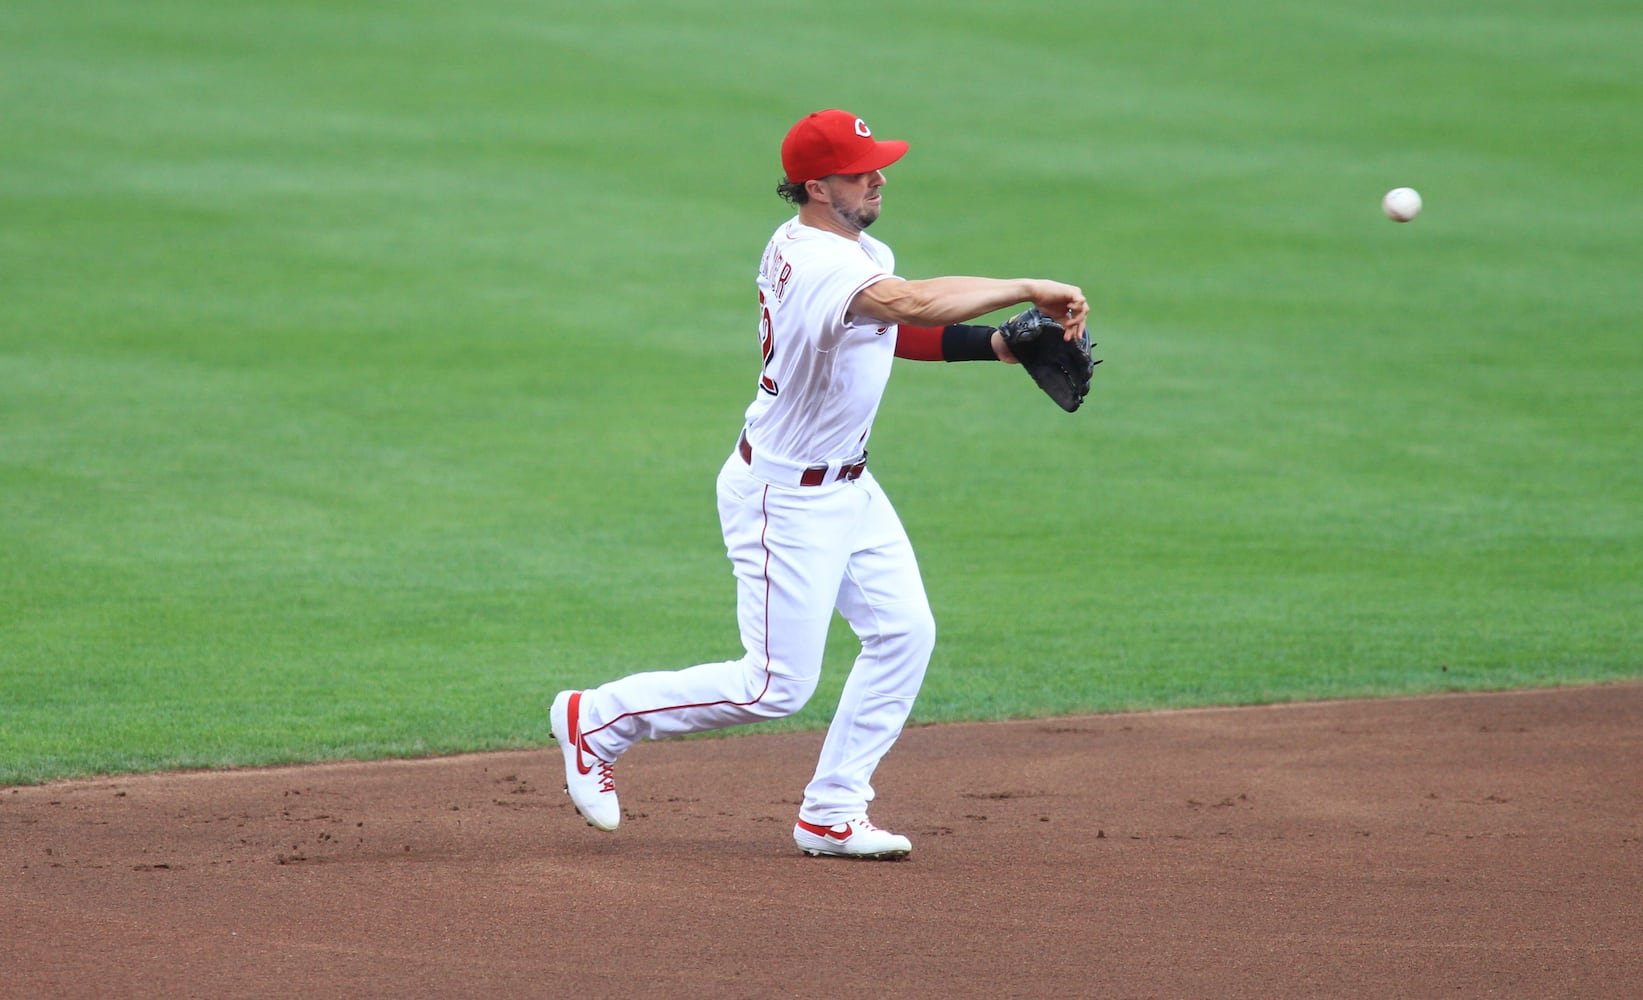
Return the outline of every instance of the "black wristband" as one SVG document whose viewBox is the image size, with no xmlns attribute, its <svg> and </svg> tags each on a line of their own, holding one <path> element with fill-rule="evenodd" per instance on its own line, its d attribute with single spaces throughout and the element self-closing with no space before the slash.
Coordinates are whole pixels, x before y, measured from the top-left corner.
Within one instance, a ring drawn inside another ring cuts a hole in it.
<svg viewBox="0 0 1643 1000">
<path fill-rule="evenodd" d="M 941 345 L 942 355 L 944 362 L 979 361 L 994 361 L 998 359 L 991 342 L 992 334 L 997 331 L 995 327 L 958 324 L 951 324 L 943 327 Z"/>
</svg>

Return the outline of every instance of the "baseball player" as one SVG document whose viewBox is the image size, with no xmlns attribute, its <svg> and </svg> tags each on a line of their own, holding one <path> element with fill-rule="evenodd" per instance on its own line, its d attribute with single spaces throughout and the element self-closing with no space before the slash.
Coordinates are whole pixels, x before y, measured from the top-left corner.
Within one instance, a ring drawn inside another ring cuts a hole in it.
<svg viewBox="0 0 1643 1000">
<path fill-rule="evenodd" d="M 744 652 L 737 658 L 676 671 L 636 673 L 586 690 L 560 692 L 551 705 L 551 727 L 564 755 L 567 790 L 585 821 L 600 830 L 616 830 L 621 817 L 612 764 L 639 742 L 783 717 L 801 710 L 818 686 L 830 617 L 836 607 L 862 641 L 796 817 L 794 842 L 809 855 L 883 859 L 905 858 L 913 848 L 909 838 L 877 827 L 868 818 L 874 770 L 902 731 L 922 682 L 935 638 L 935 626 L 913 550 L 896 511 L 868 465 L 868 442 L 894 359 L 1015 361 L 1007 331 L 964 321 L 1023 302 L 1058 320 L 1058 341 L 1083 342 L 1088 303 L 1079 287 L 1048 280 L 954 277 L 908 280 L 898 277 L 891 248 L 865 232 L 880 215 L 887 168 L 906 153 L 907 142 L 878 140 L 860 116 L 836 109 L 809 114 L 790 129 L 780 149 L 785 176 L 777 191 L 798 213 L 777 227 L 764 251 L 757 273 L 757 330 L 762 360 L 753 401 L 717 480 L 718 509 L 725 543 L 738 584 L 737 615 Z"/>
</svg>

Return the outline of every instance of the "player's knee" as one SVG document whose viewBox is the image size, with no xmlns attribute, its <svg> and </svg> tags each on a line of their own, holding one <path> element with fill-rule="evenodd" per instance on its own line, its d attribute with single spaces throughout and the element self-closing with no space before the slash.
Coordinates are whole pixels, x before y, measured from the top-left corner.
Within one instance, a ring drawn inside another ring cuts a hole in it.
<svg viewBox="0 0 1643 1000">
<path fill-rule="evenodd" d="M 936 623 L 928 605 L 922 602 L 900 606 L 895 615 L 882 615 L 880 633 L 881 640 L 891 642 L 900 647 L 904 655 L 915 657 L 928 657 L 934 647 L 936 636 Z"/>
<path fill-rule="evenodd" d="M 806 705 L 818 686 L 819 673 L 808 678 L 796 678 L 770 674 L 768 684 L 756 703 L 758 715 L 771 719 L 782 718 L 797 713 Z"/>
<path fill-rule="evenodd" d="M 914 617 L 909 633 L 911 640 L 921 646 L 927 657 L 935 645 L 937 628 L 933 615 L 927 605 L 923 605 L 918 615 Z"/>
</svg>

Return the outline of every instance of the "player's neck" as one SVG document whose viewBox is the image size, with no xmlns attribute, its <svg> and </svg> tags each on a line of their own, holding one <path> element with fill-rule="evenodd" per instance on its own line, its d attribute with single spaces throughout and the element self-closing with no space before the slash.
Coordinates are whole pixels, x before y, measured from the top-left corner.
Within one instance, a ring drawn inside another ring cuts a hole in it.
<svg viewBox="0 0 1643 1000">
<path fill-rule="evenodd" d="M 853 242 L 858 241 L 862 231 L 852 228 L 843 222 L 826 205 L 811 202 L 799 207 L 798 218 L 802 225 L 838 235 Z"/>
</svg>

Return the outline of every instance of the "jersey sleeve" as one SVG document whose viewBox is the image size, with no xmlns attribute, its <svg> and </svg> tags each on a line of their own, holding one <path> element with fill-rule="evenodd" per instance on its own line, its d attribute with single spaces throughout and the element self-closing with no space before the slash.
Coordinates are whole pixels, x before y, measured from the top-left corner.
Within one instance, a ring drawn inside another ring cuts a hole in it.
<svg viewBox="0 0 1643 1000">
<path fill-rule="evenodd" d="M 847 274 L 842 272 L 837 275 L 838 281 L 836 305 L 831 314 L 829 326 L 842 332 L 850 327 L 867 326 L 882 326 L 881 322 L 865 317 L 852 315 L 850 309 L 860 293 L 875 284 L 896 277 L 891 273 L 868 261 L 869 267 L 849 269 L 848 275 L 853 281 L 846 282 Z"/>
</svg>

